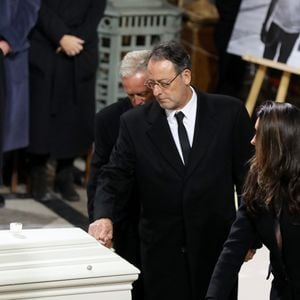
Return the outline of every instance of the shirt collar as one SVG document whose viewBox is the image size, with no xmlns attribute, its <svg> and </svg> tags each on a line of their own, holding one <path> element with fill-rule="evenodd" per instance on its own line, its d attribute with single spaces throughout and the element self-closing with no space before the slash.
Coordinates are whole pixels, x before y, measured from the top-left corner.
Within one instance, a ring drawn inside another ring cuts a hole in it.
<svg viewBox="0 0 300 300">
<path fill-rule="evenodd" d="M 191 98 L 183 108 L 179 110 L 173 110 L 165 109 L 167 118 L 169 120 L 173 119 L 175 117 L 175 113 L 182 111 L 187 119 L 191 119 L 196 114 L 197 100 L 197 96 L 194 89 L 191 87 L 190 87 L 192 91 L 192 96 Z"/>
</svg>

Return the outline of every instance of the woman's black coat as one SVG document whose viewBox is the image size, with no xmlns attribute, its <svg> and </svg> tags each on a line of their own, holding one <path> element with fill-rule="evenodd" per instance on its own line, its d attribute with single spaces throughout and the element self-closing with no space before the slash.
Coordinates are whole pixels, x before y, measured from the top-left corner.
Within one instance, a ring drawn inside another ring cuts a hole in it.
<svg viewBox="0 0 300 300">
<path fill-rule="evenodd" d="M 95 78 L 98 61 L 98 46 L 97 27 L 106 7 L 106 0 L 43 0 L 42 3 L 38 22 L 31 35 L 30 62 L 30 82 L 31 104 L 30 108 L 31 118 L 30 146 L 29 151 L 36 154 L 49 154 L 54 158 L 67 158 L 79 155 L 85 152 L 93 141 L 93 130 L 95 110 Z M 60 39 L 66 34 L 74 35 L 84 40 L 84 50 L 77 56 L 69 57 L 62 52 L 57 53 Z"/>
<path fill-rule="evenodd" d="M 207 293 L 206 299 L 222 300 L 226 299 L 231 287 L 235 281 L 248 249 L 255 239 L 260 240 L 270 250 L 270 270 L 274 277 L 271 290 L 270 300 L 296 300 L 300 299 L 300 260 L 299 253 L 300 223 L 292 219 L 286 208 L 284 208 L 280 222 L 283 242 L 282 251 L 278 245 L 275 233 L 275 225 L 276 219 L 275 214 L 271 211 L 258 214 L 254 216 L 248 214 L 245 204 L 242 204 L 238 211 L 236 220 L 233 224 L 228 238 L 214 270 Z"/>
</svg>

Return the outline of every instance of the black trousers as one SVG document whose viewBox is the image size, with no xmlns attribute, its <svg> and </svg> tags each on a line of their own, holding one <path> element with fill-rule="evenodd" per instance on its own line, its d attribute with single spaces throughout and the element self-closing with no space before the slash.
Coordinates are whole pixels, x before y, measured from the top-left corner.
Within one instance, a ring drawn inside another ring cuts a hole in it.
<svg viewBox="0 0 300 300">
<path fill-rule="evenodd" d="M 280 27 L 276 23 L 271 23 L 270 28 L 267 33 L 264 52 L 262 57 L 273 60 L 275 56 L 278 51 L 279 51 L 277 62 L 286 63 L 300 34 L 298 33 L 287 33 Z"/>
<path fill-rule="evenodd" d="M 125 220 L 114 224 L 114 246 L 116 253 L 128 261 L 135 266 L 141 269 L 140 252 L 140 242 L 138 232 L 138 225 L 137 221 Z M 133 283 L 132 300 L 143 300 L 144 298 L 143 283 L 142 274 L 140 274 L 138 280 Z"/>
</svg>

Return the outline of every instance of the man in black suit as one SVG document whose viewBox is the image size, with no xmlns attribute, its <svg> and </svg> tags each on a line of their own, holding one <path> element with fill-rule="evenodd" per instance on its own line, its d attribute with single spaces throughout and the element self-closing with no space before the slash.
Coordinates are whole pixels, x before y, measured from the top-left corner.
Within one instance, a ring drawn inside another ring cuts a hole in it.
<svg viewBox="0 0 300 300">
<path fill-rule="evenodd" d="M 109 162 L 103 169 L 95 197 L 94 222 L 90 225 L 89 232 L 97 239 L 108 245 L 113 235 L 112 226 L 114 219 L 114 205 L 126 206 L 126 200 L 123 196 L 130 186 L 130 182 L 134 179 L 140 205 L 139 231 L 141 243 L 141 257 L 146 299 L 152 300 L 179 299 L 194 300 L 204 299 L 212 271 L 235 216 L 234 188 L 240 191 L 247 169 L 246 163 L 250 157 L 252 150 L 250 143 L 253 131 L 249 117 L 242 102 L 229 96 L 204 94 L 191 87 L 191 63 L 188 54 L 178 43 L 172 41 L 166 44 L 158 45 L 152 50 L 148 64 L 148 78 L 146 85 L 151 88 L 157 101 L 132 110 L 122 115 L 119 136 Z M 234 291 L 230 299 L 237 299 Z"/>
<path fill-rule="evenodd" d="M 117 102 L 110 105 L 97 113 L 95 120 L 95 145 L 94 152 L 91 164 L 91 177 L 87 188 L 88 200 L 88 213 L 90 222 L 93 222 L 94 201 L 97 185 L 97 180 L 101 170 L 102 166 L 108 163 L 111 152 L 118 136 L 120 121 L 120 116 L 129 109 L 145 104 L 153 99 L 152 91 L 144 85 L 147 78 L 147 62 L 150 50 L 139 50 L 133 51 L 127 53 L 122 60 L 120 68 L 120 75 L 124 91 L 127 93 L 127 97 Z M 128 197 L 129 205 L 125 211 L 121 210 L 118 216 L 118 209 L 115 210 L 114 225 L 114 247 L 117 253 L 131 263 L 140 268 L 140 264 L 138 228 L 139 204 L 135 196 L 135 192 L 130 189 L 125 197 Z M 142 300 L 142 282 L 135 282 L 132 294 L 132 300 Z"/>
</svg>

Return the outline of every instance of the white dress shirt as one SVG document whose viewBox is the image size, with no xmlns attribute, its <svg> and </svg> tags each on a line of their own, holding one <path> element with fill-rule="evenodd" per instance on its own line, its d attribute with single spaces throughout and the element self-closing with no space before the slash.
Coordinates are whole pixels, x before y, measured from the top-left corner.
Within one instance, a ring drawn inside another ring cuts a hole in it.
<svg viewBox="0 0 300 300">
<path fill-rule="evenodd" d="M 184 162 L 183 156 L 179 139 L 178 132 L 178 125 L 177 121 L 175 117 L 175 114 L 180 111 L 184 113 L 183 123 L 187 131 L 189 142 L 192 148 L 194 134 L 197 106 L 197 96 L 193 88 L 191 86 L 192 92 L 192 96 L 191 98 L 188 102 L 182 109 L 178 110 L 170 110 L 166 109 L 167 120 L 176 146 L 182 160 Z"/>
</svg>

